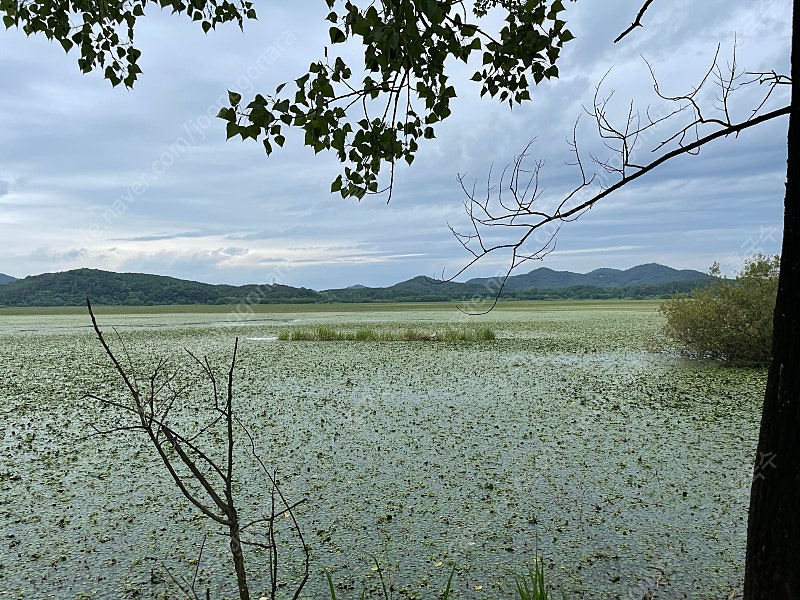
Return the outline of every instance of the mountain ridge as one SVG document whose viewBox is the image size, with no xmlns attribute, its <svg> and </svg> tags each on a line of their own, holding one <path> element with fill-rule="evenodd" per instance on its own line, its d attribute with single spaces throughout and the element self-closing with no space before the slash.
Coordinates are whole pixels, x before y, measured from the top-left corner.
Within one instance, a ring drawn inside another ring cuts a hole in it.
<svg viewBox="0 0 800 600">
<path fill-rule="evenodd" d="M 439 281 L 419 276 L 385 287 L 352 286 L 345 288 L 318 291 L 279 284 L 252 284 L 237 286 L 222 284 L 209 284 L 166 276 L 137 273 L 121 273 L 86 268 L 15 279 L 0 287 L 0 306 L 74 306 L 84 304 L 87 297 L 99 305 L 240 304 L 362 302 L 429 302 L 460 301 L 493 298 L 499 286 L 493 278 L 475 278 L 463 283 Z M 616 269 L 598 269 L 586 274 L 540 268 L 525 274 L 509 276 L 503 294 L 504 299 L 595 298 L 648 298 L 667 297 L 677 292 L 684 292 L 712 281 L 711 277 L 697 271 L 675 269 L 653 263 L 622 270 Z"/>
<path fill-rule="evenodd" d="M 585 285 L 597 287 L 621 287 L 639 285 L 657 285 L 676 281 L 709 280 L 710 276 L 701 272 L 687 269 L 679 270 L 656 263 L 645 263 L 625 270 L 606 268 L 599 268 L 584 274 L 567 271 L 557 271 L 543 266 L 527 273 L 509 276 L 504 287 L 510 290 L 534 288 L 549 289 L 579 285 Z M 472 278 L 465 283 L 482 285 L 491 282 L 493 278 Z"/>
</svg>

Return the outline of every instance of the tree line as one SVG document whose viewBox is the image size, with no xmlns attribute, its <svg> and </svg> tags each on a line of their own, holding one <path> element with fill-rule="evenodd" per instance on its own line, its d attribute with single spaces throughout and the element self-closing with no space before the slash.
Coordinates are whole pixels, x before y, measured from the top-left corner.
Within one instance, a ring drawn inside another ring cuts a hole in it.
<svg viewBox="0 0 800 600">
<path fill-rule="evenodd" d="M 96 305 L 131 306 L 178 305 L 294 304 L 402 302 L 459 302 L 492 299 L 495 292 L 491 286 L 468 283 L 440 282 L 420 277 L 385 288 L 358 287 L 318 291 L 279 284 L 215 285 L 149 274 L 117 273 L 91 269 L 80 269 L 61 273 L 50 273 L 18 280 L 0 287 L 0 306 L 81 306 L 89 296 Z M 687 293 L 708 283 L 705 279 L 665 283 L 610 287 L 579 285 L 557 288 L 506 289 L 501 297 L 506 300 L 631 299 L 666 299 L 677 293 Z"/>
</svg>

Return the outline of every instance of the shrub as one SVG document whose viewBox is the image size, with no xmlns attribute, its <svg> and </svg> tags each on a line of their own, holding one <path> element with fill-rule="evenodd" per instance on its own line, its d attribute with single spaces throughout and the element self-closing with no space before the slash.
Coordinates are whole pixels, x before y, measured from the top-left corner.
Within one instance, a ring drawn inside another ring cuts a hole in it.
<svg viewBox="0 0 800 600">
<path fill-rule="evenodd" d="M 767 363 L 771 356 L 773 317 L 778 282 L 779 256 L 770 257 L 758 254 L 746 262 L 742 271 L 738 273 L 734 281 L 723 279 L 720 275 L 719 265 L 715 263 L 709 271 L 717 280 L 708 287 L 695 290 L 688 294 L 680 294 L 662 304 L 660 310 L 668 320 L 665 329 L 667 335 L 682 344 L 685 350 L 698 355 L 723 359 L 741 363 Z"/>
<path fill-rule="evenodd" d="M 331 327 L 327 326 L 317 326 L 315 332 L 315 339 L 322 341 L 336 341 L 342 339 L 342 334 Z"/>
</svg>

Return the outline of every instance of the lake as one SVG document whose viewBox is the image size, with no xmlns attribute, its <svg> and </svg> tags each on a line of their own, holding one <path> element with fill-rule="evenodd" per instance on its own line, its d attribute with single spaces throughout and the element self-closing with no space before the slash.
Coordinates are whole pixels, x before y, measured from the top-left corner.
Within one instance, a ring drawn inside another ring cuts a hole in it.
<svg viewBox="0 0 800 600">
<path fill-rule="evenodd" d="M 506 303 L 487 315 L 470 318 L 449 305 L 293 306 L 247 308 L 162 307 L 98 309 L 98 320 L 123 362 L 145 380 L 160 357 L 168 358 L 188 387 L 170 422 L 190 433 L 206 424 L 209 390 L 184 348 L 207 358 L 224 380 L 236 336 L 240 340 L 234 387 L 236 412 L 252 433 L 255 449 L 269 469 L 276 468 L 283 493 L 292 501 L 306 499 L 295 511 L 311 553 L 311 577 L 302 597 L 329 598 L 325 573 L 329 573 L 341 598 L 378 597 L 377 561 L 396 598 L 436 598 L 454 565 L 455 598 L 513 598 L 514 575 L 524 572 L 540 554 L 556 597 L 641 599 L 656 588 L 664 598 L 723 599 L 742 586 L 748 498 L 766 371 L 686 359 L 672 352 L 660 333 L 663 322 L 653 302 Z M 0 404 L 3 440 L 0 456 L 0 598 L 177 598 L 173 579 L 197 577 L 199 591 L 211 590 L 211 598 L 231 598 L 236 594 L 225 541 L 179 493 L 140 432 L 92 435 L 91 424 L 110 428 L 120 416 L 84 393 L 122 399 L 122 388 L 81 309 L 0 309 Z M 412 328 L 431 332 L 492 328 L 495 341 L 278 341 L 281 330 L 321 325 L 347 332 L 365 328 L 388 332 Z M 237 461 L 242 507 L 255 518 L 269 508 L 269 488 L 242 438 Z M 287 519 L 280 520 L 280 568 L 288 585 L 295 579 L 302 560 Z M 254 598 L 267 591 L 266 562 L 247 548 Z M 220 437 L 201 437 L 211 453 L 223 451 Z"/>
</svg>

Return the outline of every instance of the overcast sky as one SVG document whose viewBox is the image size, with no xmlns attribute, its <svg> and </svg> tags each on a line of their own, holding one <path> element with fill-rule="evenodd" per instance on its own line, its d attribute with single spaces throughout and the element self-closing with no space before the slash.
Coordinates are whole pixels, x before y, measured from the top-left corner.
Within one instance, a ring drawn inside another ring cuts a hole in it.
<svg viewBox="0 0 800 600">
<path fill-rule="evenodd" d="M 545 200 L 559 197 L 576 179 L 566 140 L 583 106 L 591 106 L 594 88 L 606 72 L 604 96 L 614 89 L 615 115 L 633 99 L 641 109 L 664 110 L 654 93 L 644 57 L 652 64 L 666 94 L 690 91 L 708 67 L 719 43 L 723 65 L 730 60 L 735 35 L 738 63 L 744 70 L 789 72 L 791 4 L 788 0 L 655 0 L 640 28 L 618 45 L 611 42 L 634 18 L 639 0 L 567 3 L 567 22 L 576 39 L 566 45 L 560 67 L 561 79 L 535 87 L 532 103 L 514 107 L 479 98 L 479 89 L 468 80 L 470 69 L 453 71 L 458 94 L 452 117 L 439 127 L 436 140 L 425 142 L 414 165 L 400 170 L 391 204 L 375 198 L 354 203 L 327 192 L 340 167 L 331 157 L 304 148 L 296 135 L 268 159 L 259 143 L 225 140 L 224 122 L 212 118 L 229 88 L 242 92 L 246 99 L 304 73 L 310 61 L 320 58 L 327 38 L 324 1 L 257 5 L 260 20 L 246 23 L 244 31 L 225 25 L 205 37 L 197 23 L 152 8 L 136 27 L 143 72 L 134 89 L 113 88 L 97 74 L 80 75 L 74 51 L 66 56 L 59 45 L 9 29 L 0 33 L 0 271 L 16 277 L 83 267 L 161 274 L 213 283 L 282 283 L 319 289 L 357 284 L 387 285 L 416 276 L 454 272 L 468 257 L 449 232 L 446 224 L 465 225 L 458 173 L 484 183 L 491 166 L 497 171 L 535 137 L 531 154 L 546 161 L 541 174 Z M 521 273 L 540 266 L 584 272 L 600 267 L 628 268 L 648 261 L 704 271 L 716 259 L 729 274 L 745 254 L 779 252 L 788 119 L 782 118 L 702 148 L 700 156 L 681 157 L 605 200 L 559 233 L 557 248 L 540 263 L 529 263 Z M 742 91 L 733 113 L 745 118 L 762 88 Z M 599 152 L 597 138 L 584 115 L 579 141 L 584 149 Z M 467 276 L 491 276 L 504 264 L 502 256 L 476 265 Z M 788 103 L 788 88 L 776 94 L 767 109 Z M 661 140 L 656 134 L 643 140 L 647 151 Z"/>
</svg>

